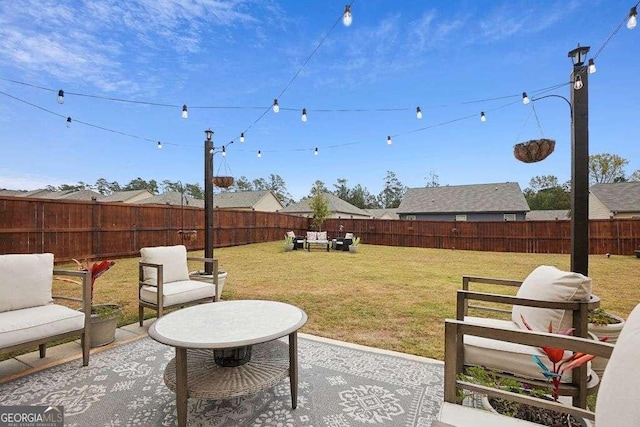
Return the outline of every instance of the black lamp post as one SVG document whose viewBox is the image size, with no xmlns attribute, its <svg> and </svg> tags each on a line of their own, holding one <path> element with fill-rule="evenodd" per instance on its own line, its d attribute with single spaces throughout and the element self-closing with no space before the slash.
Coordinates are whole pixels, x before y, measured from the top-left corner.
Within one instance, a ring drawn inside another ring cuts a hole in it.
<svg viewBox="0 0 640 427">
<path fill-rule="evenodd" d="M 204 185 L 205 217 L 204 226 L 205 230 L 204 243 L 204 257 L 209 258 L 213 258 L 213 208 L 213 162 L 214 148 L 212 139 L 214 132 L 209 129 L 205 131 L 206 139 L 204 142 Z M 204 263 L 205 274 L 213 274 L 213 263 Z"/>
<path fill-rule="evenodd" d="M 571 270 L 588 276 L 589 232 L 589 143 L 588 120 L 588 67 L 584 63 L 590 48 L 586 46 L 582 47 L 578 45 L 576 49 L 571 50 L 567 55 L 573 60 L 573 69 L 571 75 L 572 135 L 571 211 Z"/>
</svg>

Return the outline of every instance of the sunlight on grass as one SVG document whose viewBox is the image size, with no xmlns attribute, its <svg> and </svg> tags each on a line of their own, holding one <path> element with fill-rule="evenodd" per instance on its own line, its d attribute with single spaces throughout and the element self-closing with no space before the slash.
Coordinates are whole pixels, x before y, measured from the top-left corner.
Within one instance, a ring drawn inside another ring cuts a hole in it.
<svg viewBox="0 0 640 427">
<path fill-rule="evenodd" d="M 358 253 L 316 250 L 284 252 L 281 241 L 215 249 L 215 257 L 220 260 L 220 267 L 229 273 L 222 296 L 223 300 L 242 299 L 271 299 L 297 305 L 307 312 L 309 319 L 301 332 L 382 348 L 441 359 L 444 353 L 444 318 L 455 316 L 455 293 L 461 286 L 461 275 L 469 275 L 522 280 L 535 267 L 545 263 L 568 271 L 570 262 L 569 255 L 482 252 L 362 245 Z M 630 256 L 614 256 L 610 258 L 593 254 L 589 261 L 589 274 L 593 281 L 593 292 L 602 299 L 602 307 L 625 318 L 640 299 L 640 288 L 635 284 L 640 260 Z M 137 322 L 137 279 L 139 258 L 116 259 L 116 265 L 96 282 L 95 302 L 115 302 L 125 306 L 120 325 Z M 189 267 L 195 270 L 203 266 L 193 262 Z M 202 257 L 202 250 L 190 254 Z M 149 317 L 156 314 L 145 311 Z M 55 283 L 54 288 L 63 284 Z"/>
</svg>

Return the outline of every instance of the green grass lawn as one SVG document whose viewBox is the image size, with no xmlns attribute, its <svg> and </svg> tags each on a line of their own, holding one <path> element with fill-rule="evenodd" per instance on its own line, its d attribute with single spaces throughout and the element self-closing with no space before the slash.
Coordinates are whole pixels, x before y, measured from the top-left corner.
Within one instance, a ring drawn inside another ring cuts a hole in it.
<svg viewBox="0 0 640 427">
<path fill-rule="evenodd" d="M 305 310 L 309 318 L 302 332 L 381 348 L 441 359 L 444 353 L 444 319 L 454 317 L 456 290 L 461 288 L 461 275 L 468 275 L 516 279 L 522 279 L 538 265 L 545 264 L 568 270 L 570 266 L 570 255 L 482 252 L 362 245 L 358 253 L 319 250 L 284 252 L 282 242 L 269 242 L 214 250 L 222 268 L 229 273 L 222 296 L 223 300 L 246 299 L 270 299 L 294 304 Z M 593 292 L 602 299 L 602 307 L 625 318 L 640 299 L 640 289 L 637 278 L 640 268 L 640 260 L 632 256 L 612 256 L 592 255 L 589 260 L 589 275 L 593 280 Z M 116 265 L 96 282 L 95 302 L 118 302 L 125 308 L 121 324 L 137 322 L 137 290 L 138 258 L 116 260 Z M 154 311 L 146 310 L 148 317 L 156 316 Z M 194 263 L 191 267 L 195 270 L 203 266 Z M 200 250 L 189 255 L 203 256 Z M 54 287 L 69 286 L 57 282 Z"/>
</svg>

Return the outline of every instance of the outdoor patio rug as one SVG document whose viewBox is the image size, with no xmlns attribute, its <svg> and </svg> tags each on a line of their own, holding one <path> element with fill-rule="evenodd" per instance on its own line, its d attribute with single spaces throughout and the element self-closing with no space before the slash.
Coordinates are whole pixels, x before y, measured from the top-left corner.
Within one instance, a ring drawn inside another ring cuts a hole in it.
<svg viewBox="0 0 640 427">
<path fill-rule="evenodd" d="M 426 359 L 369 351 L 365 348 L 299 337 L 299 396 L 297 409 L 292 410 L 288 377 L 271 389 L 250 397 L 212 401 L 188 399 L 188 425 L 193 426 L 323 426 L 339 427 L 362 426 L 430 426 L 436 417 L 443 399 L 443 364 Z M 91 427 L 96 426 L 163 426 L 176 425 L 175 395 L 163 383 L 164 367 L 175 354 L 173 348 L 158 343 L 147 337 L 92 355 L 89 367 L 81 367 L 79 361 L 75 360 L 24 376 L 0 385 L 0 406 L 21 405 L 64 405 L 65 426 Z"/>
</svg>

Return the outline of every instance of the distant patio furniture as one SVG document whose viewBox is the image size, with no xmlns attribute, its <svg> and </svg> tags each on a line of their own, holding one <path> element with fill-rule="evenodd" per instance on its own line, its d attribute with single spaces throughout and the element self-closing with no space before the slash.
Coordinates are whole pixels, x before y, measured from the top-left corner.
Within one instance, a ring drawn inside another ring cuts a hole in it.
<svg viewBox="0 0 640 427">
<path fill-rule="evenodd" d="M 182 245 L 170 246 L 149 247 L 140 249 L 141 259 L 139 263 L 139 283 L 138 287 L 139 309 L 139 325 L 143 325 L 145 307 L 156 310 L 158 319 L 164 314 L 164 310 L 171 307 L 181 307 L 192 304 L 213 302 L 217 301 L 218 291 L 218 265 L 217 260 L 210 258 L 187 257 L 186 247 Z M 213 264 L 213 275 L 189 274 L 187 261 L 197 261 Z"/>
<path fill-rule="evenodd" d="M 50 253 L 41 254 L 16 254 L 0 255 L 0 353 L 10 352 L 38 345 L 40 358 L 46 357 L 46 346 L 48 342 L 75 335 L 81 335 L 82 359 L 83 367 L 89 364 L 90 338 L 90 316 L 84 313 L 91 313 L 91 274 L 87 271 L 77 271 L 54 270 L 54 255 Z M 53 275 L 59 275 L 79 277 L 82 281 L 82 299 L 59 297 L 52 294 Z M 82 311 L 54 303 L 55 298 L 77 301 L 82 303 Z"/>
<path fill-rule="evenodd" d="M 302 249 L 304 248 L 305 238 L 305 237 L 300 236 L 296 236 L 296 235 L 293 231 L 289 231 L 284 234 L 288 237 L 291 237 L 293 240 L 293 250 Z"/>
<path fill-rule="evenodd" d="M 327 236 L 327 232 L 316 232 L 308 231 L 306 237 L 305 245 L 308 251 L 310 252 L 312 246 L 315 246 L 325 248 L 325 246 L 328 253 L 330 247 L 330 243 Z"/>
<path fill-rule="evenodd" d="M 337 250 L 345 251 L 349 251 L 349 245 L 353 244 L 353 240 L 354 236 L 353 233 L 346 233 L 344 238 L 339 238 L 333 239 L 332 244 L 332 249 Z"/>
</svg>

